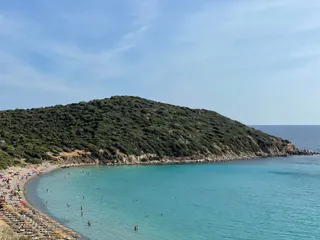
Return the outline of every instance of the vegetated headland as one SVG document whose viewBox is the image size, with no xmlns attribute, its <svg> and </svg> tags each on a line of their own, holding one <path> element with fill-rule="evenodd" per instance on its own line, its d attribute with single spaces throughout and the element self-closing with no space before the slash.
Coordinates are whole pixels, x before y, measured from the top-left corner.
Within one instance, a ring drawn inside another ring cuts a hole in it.
<svg viewBox="0 0 320 240">
<path fill-rule="evenodd" d="M 117 96 L 109 98 L 67 105 L 23 110 L 21 109 L 0 111 L 0 168 L 23 163 L 40 163 L 45 160 L 58 161 L 62 160 L 79 161 L 97 161 L 103 164 L 143 164 L 220 161 L 261 157 L 316 154 L 314 152 L 298 149 L 287 140 L 272 136 L 221 115 L 213 111 L 180 107 L 148 100 L 137 97 L 123 96 Z"/>
</svg>

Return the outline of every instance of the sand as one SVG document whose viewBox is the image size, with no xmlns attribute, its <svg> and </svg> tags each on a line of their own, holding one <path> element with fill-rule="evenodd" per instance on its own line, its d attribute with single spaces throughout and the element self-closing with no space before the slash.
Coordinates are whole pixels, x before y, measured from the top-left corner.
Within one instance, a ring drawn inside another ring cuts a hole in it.
<svg viewBox="0 0 320 240">
<path fill-rule="evenodd" d="M 14 232 L 24 236 L 29 236 L 35 239 L 80 239 L 79 235 L 75 233 L 56 222 L 37 210 L 27 202 L 24 192 L 25 184 L 33 177 L 44 174 L 61 167 L 61 165 L 59 165 L 46 162 L 40 165 L 29 165 L 25 167 L 10 167 L 4 171 L 0 171 L 2 175 L 0 179 L 0 196 L 5 198 L 5 203 L 0 211 L 0 224 L 9 226 Z M 78 166 L 82 164 L 74 164 L 71 166 Z M 6 180 L 10 179 L 9 184 Z"/>
</svg>

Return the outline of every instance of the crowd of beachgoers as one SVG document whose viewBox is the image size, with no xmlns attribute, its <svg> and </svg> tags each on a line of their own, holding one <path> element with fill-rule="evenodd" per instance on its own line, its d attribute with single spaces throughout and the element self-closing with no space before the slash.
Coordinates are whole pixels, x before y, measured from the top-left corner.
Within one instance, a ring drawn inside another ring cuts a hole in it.
<svg viewBox="0 0 320 240">
<path fill-rule="evenodd" d="M 0 220 L 11 228 L 15 232 L 20 234 L 23 236 L 29 236 L 33 239 L 79 239 L 79 235 L 73 232 L 50 218 L 36 209 L 28 203 L 24 195 L 24 187 L 28 180 L 35 176 L 38 176 L 58 168 L 73 166 L 93 165 L 91 164 L 80 164 L 62 165 L 46 163 L 39 165 L 29 165 L 25 167 L 12 167 L 3 171 L 0 171 Z"/>
</svg>

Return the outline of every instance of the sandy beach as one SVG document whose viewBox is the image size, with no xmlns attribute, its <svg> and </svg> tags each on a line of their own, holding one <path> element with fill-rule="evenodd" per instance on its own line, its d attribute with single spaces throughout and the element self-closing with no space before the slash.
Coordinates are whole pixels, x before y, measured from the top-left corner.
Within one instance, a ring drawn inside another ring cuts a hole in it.
<svg viewBox="0 0 320 240">
<path fill-rule="evenodd" d="M 67 165 L 60 165 L 47 162 L 40 165 L 28 165 L 25 167 L 11 167 L 0 172 L 0 195 L 2 202 L 0 209 L 0 224 L 9 226 L 14 232 L 18 233 L 22 236 L 28 236 L 33 238 L 31 239 L 67 239 L 72 240 L 79 239 L 80 236 L 50 218 L 36 209 L 27 202 L 24 192 L 26 183 L 35 176 L 41 176 L 41 175 L 62 167 Z M 94 165 L 92 164 L 70 164 L 66 166 L 73 167 L 87 165 Z"/>
</svg>

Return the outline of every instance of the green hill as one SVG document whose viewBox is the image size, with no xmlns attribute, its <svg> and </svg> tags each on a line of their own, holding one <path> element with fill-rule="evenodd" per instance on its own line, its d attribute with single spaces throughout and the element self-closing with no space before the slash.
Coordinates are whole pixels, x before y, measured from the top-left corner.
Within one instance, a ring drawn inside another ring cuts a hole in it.
<svg viewBox="0 0 320 240">
<path fill-rule="evenodd" d="M 260 156 L 268 156 L 294 154 L 298 154 L 298 150 L 288 141 L 271 136 L 220 115 L 216 112 L 175 106 L 152 101 L 136 97 L 119 96 L 106 99 L 67 105 L 24 110 L 0 111 L 0 168 L 13 164 L 20 159 L 24 159 L 28 162 L 38 162 L 45 159 L 51 159 L 55 156 L 61 156 L 61 153 L 71 152 L 75 150 L 83 150 L 87 152 L 86 156 L 103 162 L 130 161 L 129 155 L 145 156 L 138 161 L 153 161 L 164 158 L 173 159 L 188 159 L 206 158 L 211 159 L 236 158 Z"/>
</svg>

